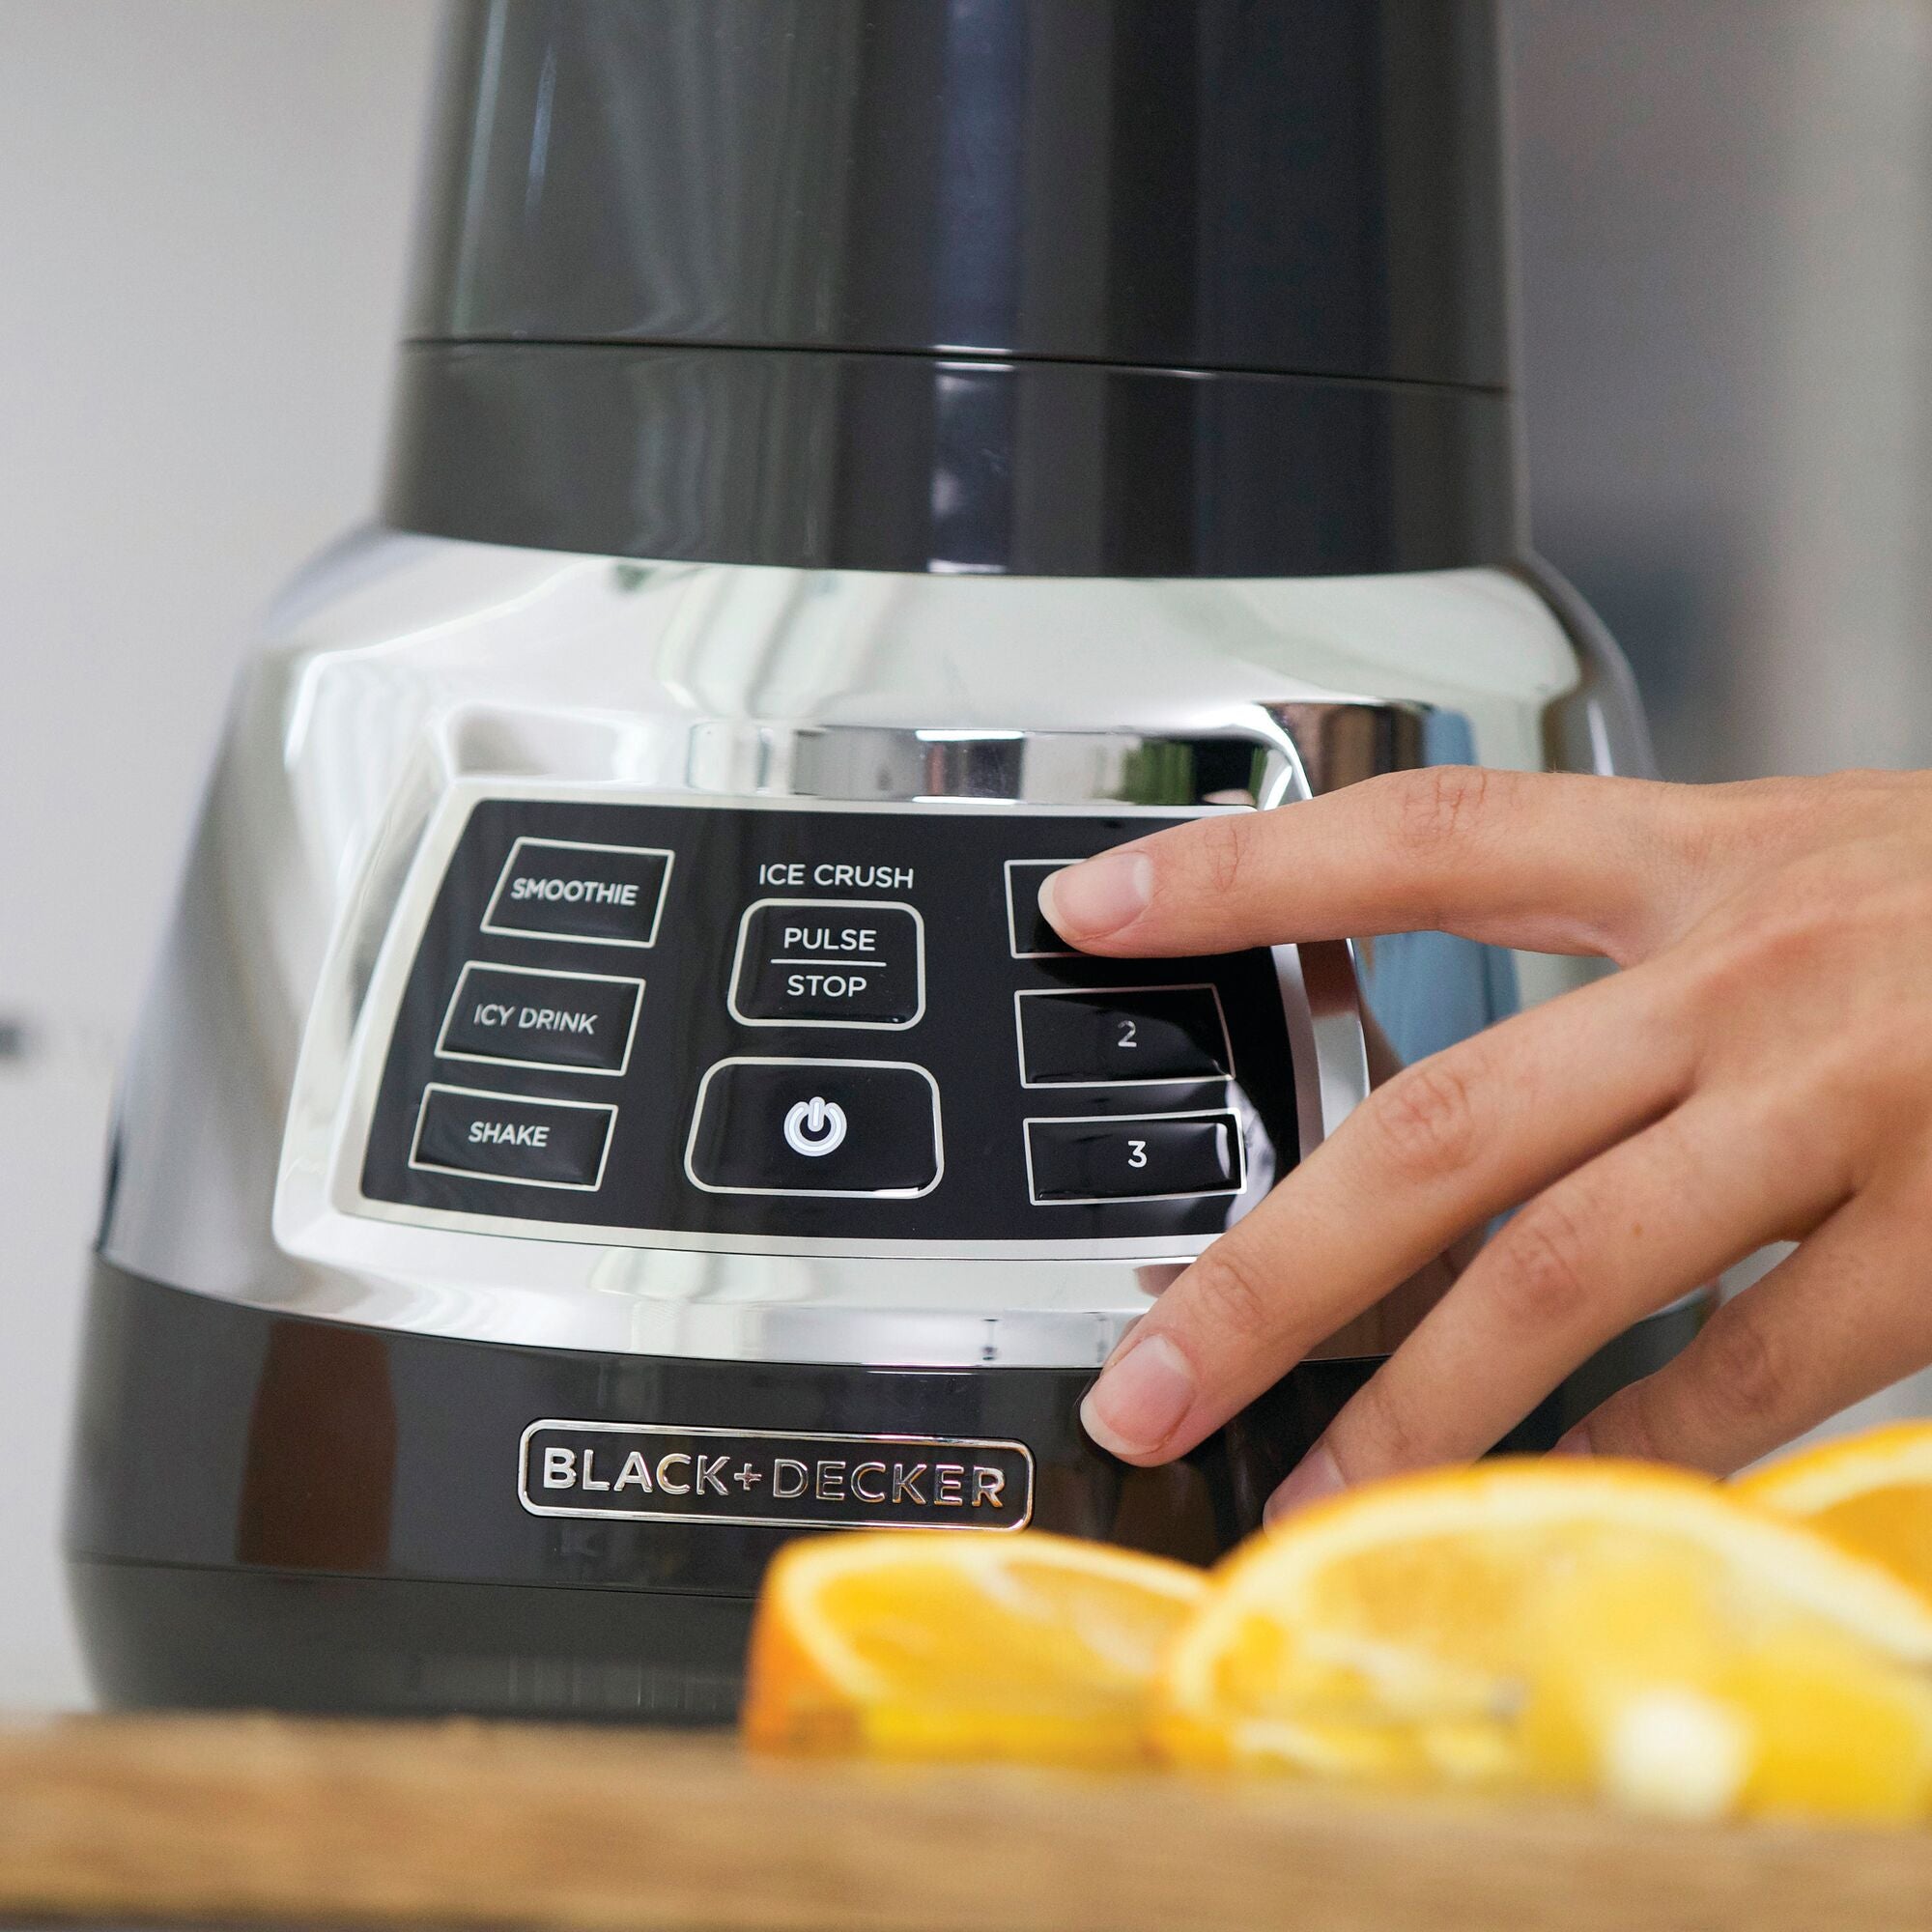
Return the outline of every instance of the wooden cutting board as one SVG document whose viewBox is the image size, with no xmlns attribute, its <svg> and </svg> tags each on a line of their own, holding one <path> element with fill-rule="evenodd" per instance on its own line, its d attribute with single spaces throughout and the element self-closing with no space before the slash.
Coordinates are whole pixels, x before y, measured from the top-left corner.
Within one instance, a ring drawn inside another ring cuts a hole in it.
<svg viewBox="0 0 1932 1932">
<path fill-rule="evenodd" d="M 1301 1787 L 990 1770 L 937 1770 L 753 1762 L 724 1739 L 464 1723 L 386 1726 L 260 1719 L 83 1719 L 0 1728 L 0 1920 L 596 1928 L 727 1932 L 1227 1932 L 1287 1927 L 1321 1932 L 1481 1932 L 1548 1927 L 1567 1932 L 1781 1932 L 1798 1927 L 1888 1928 L 1932 1924 L 1932 1833 L 1648 1827 L 1569 1807 L 1378 1801 Z"/>
</svg>

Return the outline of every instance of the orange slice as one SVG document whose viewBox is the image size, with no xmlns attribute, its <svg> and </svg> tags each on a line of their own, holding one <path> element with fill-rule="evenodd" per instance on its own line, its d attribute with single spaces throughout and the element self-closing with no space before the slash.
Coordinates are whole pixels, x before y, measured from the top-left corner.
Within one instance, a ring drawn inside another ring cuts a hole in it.
<svg viewBox="0 0 1932 1932">
<path fill-rule="evenodd" d="M 1735 1492 L 1761 1507 L 1803 1520 L 1820 1533 L 1877 1561 L 1922 1591 L 1932 1594 L 1932 1422 L 1907 1422 L 1856 1435 L 1790 1455 L 1735 1481 Z"/>
<path fill-rule="evenodd" d="M 1283 1769 L 1393 1781 L 1534 1786 L 1596 1792 L 1636 1809 L 1697 1816 L 1786 1809 L 1881 1817 L 1921 1816 L 1932 1797 L 1932 1605 L 1879 1567 L 1741 1501 L 1706 1479 L 1654 1465 L 1565 1459 L 1487 1463 L 1367 1486 L 1300 1514 L 1223 1565 L 1207 1604 L 1167 1653 L 1156 1692 L 1155 1733 L 1169 1757 L 1193 1766 Z"/>
<path fill-rule="evenodd" d="M 1160 1651 L 1206 1595 L 1204 1574 L 1180 1564 L 1041 1532 L 995 1535 L 963 1532 L 850 1533 L 788 1545 L 768 1572 L 753 1626 L 742 1732 L 754 1749 L 810 1753 L 860 1752 L 893 1758 L 982 1758 L 1117 1766 L 1146 1760 L 1146 1700 Z"/>
</svg>

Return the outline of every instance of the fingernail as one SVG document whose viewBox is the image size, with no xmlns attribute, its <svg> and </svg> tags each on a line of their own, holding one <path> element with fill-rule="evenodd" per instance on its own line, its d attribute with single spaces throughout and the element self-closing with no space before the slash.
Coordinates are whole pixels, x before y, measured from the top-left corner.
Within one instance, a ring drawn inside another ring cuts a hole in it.
<svg viewBox="0 0 1932 1932">
<path fill-rule="evenodd" d="M 1196 1391 L 1193 1373 L 1183 1354 L 1164 1337 L 1155 1335 L 1131 1347 L 1108 1366 L 1081 1403 L 1081 1420 L 1091 1437 L 1101 1447 L 1119 1456 L 1146 1455 L 1158 1449 L 1178 1429 L 1193 1405 Z"/>
<path fill-rule="evenodd" d="M 1271 1525 L 1310 1504 L 1339 1492 L 1346 1487 L 1345 1480 L 1331 1452 L 1324 1443 L 1318 1442 L 1268 1499 L 1264 1511 L 1264 1523 Z"/>
<path fill-rule="evenodd" d="M 1144 911 L 1151 896 L 1152 862 L 1141 853 L 1120 849 L 1047 875 L 1040 885 L 1038 898 L 1041 913 L 1062 936 L 1075 940 L 1104 937 L 1132 922 Z"/>
<path fill-rule="evenodd" d="M 1567 1432 L 1552 1447 L 1548 1454 L 1552 1456 L 1588 1457 L 1594 1453 L 1590 1433 L 1587 1424 L 1579 1423 Z"/>
</svg>

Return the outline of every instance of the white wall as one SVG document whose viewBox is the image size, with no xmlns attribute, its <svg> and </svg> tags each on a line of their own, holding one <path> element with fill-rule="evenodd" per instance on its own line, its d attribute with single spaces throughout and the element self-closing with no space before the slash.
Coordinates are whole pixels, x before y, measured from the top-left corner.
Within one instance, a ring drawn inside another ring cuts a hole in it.
<svg viewBox="0 0 1932 1932">
<path fill-rule="evenodd" d="M 1538 544 L 1596 600 L 1633 656 L 1652 704 L 1667 776 L 1702 780 L 1869 764 L 1932 764 L 1932 2 L 1907 0 L 1506 0 L 1514 53 L 1531 490 Z"/>
<path fill-rule="evenodd" d="M 69 1703 L 82 1694 L 54 1558 L 74 1317 L 94 1214 L 111 1065 L 137 996 L 231 674 L 254 612 L 295 563 L 372 506 L 435 16 L 429 0 L 0 0 L 0 1017 L 26 1016 L 41 1047 L 0 1074 L 0 1705 Z"/>
</svg>

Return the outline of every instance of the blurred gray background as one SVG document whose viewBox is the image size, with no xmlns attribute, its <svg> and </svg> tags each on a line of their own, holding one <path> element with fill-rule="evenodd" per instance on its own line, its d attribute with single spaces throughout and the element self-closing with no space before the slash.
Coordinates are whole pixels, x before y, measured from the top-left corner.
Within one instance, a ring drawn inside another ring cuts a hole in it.
<svg viewBox="0 0 1932 1932">
<path fill-rule="evenodd" d="M 71 1350 L 115 1056 L 129 1024 L 234 667 L 270 591 L 306 554 L 371 509 L 433 35 L 434 0 L 0 0 L 0 1707 L 83 1699 L 54 1557 Z M 1600 607 L 1638 666 L 1668 776 L 1696 780 L 1932 760 L 1928 498 L 1932 494 L 1932 0 L 1511 0 L 1528 426 L 1538 542 Z"/>
</svg>

